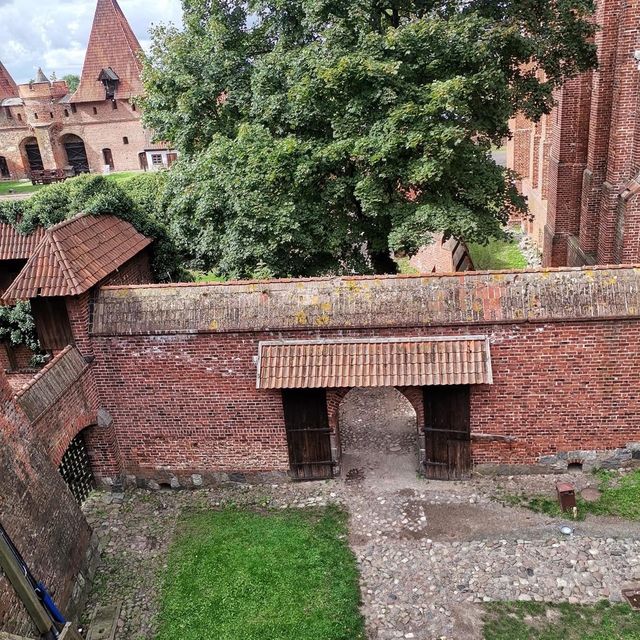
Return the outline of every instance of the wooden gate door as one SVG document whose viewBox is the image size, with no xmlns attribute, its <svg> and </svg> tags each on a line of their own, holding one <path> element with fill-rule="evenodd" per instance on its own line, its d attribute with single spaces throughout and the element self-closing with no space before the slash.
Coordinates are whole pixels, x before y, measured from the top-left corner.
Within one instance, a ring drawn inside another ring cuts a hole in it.
<svg viewBox="0 0 640 640">
<path fill-rule="evenodd" d="M 425 472 L 427 477 L 432 479 L 451 480 L 468 478 L 471 470 L 470 413 L 470 395 L 468 386 L 431 386 L 424 389 L 425 423 Z"/>
<path fill-rule="evenodd" d="M 330 433 L 326 397 L 326 391 L 322 389 L 296 389 L 294 390 L 283 390 L 282 394 L 291 470 L 293 477 L 300 480 L 310 480 L 331 478 L 333 474 L 333 466 L 331 457 Z"/>
</svg>

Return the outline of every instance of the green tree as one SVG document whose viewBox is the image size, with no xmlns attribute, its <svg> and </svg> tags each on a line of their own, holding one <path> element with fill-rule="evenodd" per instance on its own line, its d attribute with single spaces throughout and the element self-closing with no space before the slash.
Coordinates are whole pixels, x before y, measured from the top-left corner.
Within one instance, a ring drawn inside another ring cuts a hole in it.
<svg viewBox="0 0 640 640">
<path fill-rule="evenodd" d="M 71 93 L 75 92 L 78 86 L 80 81 L 80 76 L 73 74 L 69 74 L 62 77 L 67 84 Z"/>
<path fill-rule="evenodd" d="M 595 47 L 591 44 L 593 0 L 253 0 L 184 0 L 184 30 L 163 26 L 154 29 L 152 51 L 145 63 L 144 121 L 161 139 L 170 141 L 182 152 L 165 196 L 171 227 L 196 265 L 232 276 L 263 275 L 304 275 L 334 272 L 394 271 L 390 250 L 412 253 L 436 231 L 481 243 L 500 234 L 510 206 L 524 206 L 513 186 L 514 176 L 493 162 L 489 149 L 508 135 L 507 119 L 520 109 L 533 119 L 552 109 L 554 91 L 565 79 L 595 65 Z"/>
</svg>

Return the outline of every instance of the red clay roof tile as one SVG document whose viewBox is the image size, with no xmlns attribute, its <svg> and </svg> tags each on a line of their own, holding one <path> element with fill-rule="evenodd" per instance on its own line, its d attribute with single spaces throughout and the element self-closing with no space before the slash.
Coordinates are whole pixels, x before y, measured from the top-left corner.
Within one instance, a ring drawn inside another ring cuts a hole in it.
<svg viewBox="0 0 640 640">
<path fill-rule="evenodd" d="M 489 343 L 484 335 L 440 338 L 406 338 L 352 339 L 317 341 L 281 341 L 260 343 L 257 386 L 264 389 L 342 387 L 408 386 L 475 384 L 492 384 L 492 374 Z"/>
<path fill-rule="evenodd" d="M 0 223 L 0 260 L 25 260 L 31 257 L 36 248 L 41 241 L 44 235 L 44 228 L 38 228 L 32 233 L 27 235 L 19 233 L 12 225 L 5 223 Z"/>
<path fill-rule="evenodd" d="M 153 241 L 139 232 L 129 223 L 114 216 L 104 215 L 97 216 L 83 214 L 45 230 L 41 242 L 25 266 L 3 296 L 5 302 L 42 296 L 59 296 L 78 295 L 88 290 L 148 246 Z"/>
<path fill-rule="evenodd" d="M 126 99 L 143 94 L 143 88 L 140 76 L 142 66 L 139 56 L 142 49 L 136 37 L 116 0 L 98 0 L 95 14 L 79 86 L 71 98 L 73 103 L 104 101 L 106 97 L 104 85 L 97 79 L 102 71 L 111 68 L 117 74 L 119 81 L 115 98 Z"/>
</svg>

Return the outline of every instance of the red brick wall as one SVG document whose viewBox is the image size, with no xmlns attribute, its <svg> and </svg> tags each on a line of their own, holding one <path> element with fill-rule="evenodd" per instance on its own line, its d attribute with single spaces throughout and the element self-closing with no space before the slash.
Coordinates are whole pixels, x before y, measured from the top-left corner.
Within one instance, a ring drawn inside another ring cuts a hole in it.
<svg viewBox="0 0 640 640">
<path fill-rule="evenodd" d="M 292 337 L 301 339 L 319 336 L 315 331 L 294 332 L 94 337 L 95 373 L 104 403 L 114 420 L 124 473 L 146 478 L 196 473 L 286 471 L 289 466 L 280 392 L 257 390 L 255 360 L 258 340 Z M 472 432 L 516 437 L 514 444 L 482 443 L 472 447 L 476 463 L 534 464 L 540 456 L 576 449 L 614 449 L 640 439 L 640 389 L 637 384 L 640 349 L 640 320 L 473 326 L 472 333 L 491 335 L 494 384 L 472 387 Z M 470 333 L 467 327 L 425 327 L 360 331 L 323 330 L 322 336 L 455 335 Z M 330 422 L 335 429 L 337 405 L 346 390 L 330 390 L 328 395 Z M 409 392 L 421 420 L 421 397 Z"/>
<path fill-rule="evenodd" d="M 622 3 L 617 0 L 597 0 L 595 20 L 599 27 L 595 39 L 598 50 L 598 69 L 566 83 L 557 93 L 557 106 L 547 121 L 552 141 L 550 155 L 539 168 L 536 161 L 540 155 L 536 139 L 539 126 L 528 122 L 521 115 L 511 121 L 513 140 L 509 143 L 508 166 L 523 176 L 519 187 L 529 199 L 529 208 L 536 221 L 541 213 L 547 217 L 544 234 L 543 263 L 548 266 L 595 264 L 635 263 L 640 261 L 640 206 L 620 199 L 629 182 L 637 176 L 640 169 L 640 76 L 633 53 L 640 48 L 640 4 L 638 0 Z M 538 168 L 548 171 L 548 193 L 536 189 L 535 180 Z M 537 242 L 541 232 L 528 225 L 527 230 Z"/>
<path fill-rule="evenodd" d="M 91 531 L 82 513 L 58 472 L 38 443 L 33 440 L 29 424 L 25 416 L 12 401 L 5 376 L 0 371 L 0 497 L 0 520 L 38 579 L 51 588 L 54 598 L 65 613 L 77 613 L 72 605 L 78 576 L 81 572 L 86 582 L 90 575 L 89 554 L 96 550 L 91 541 Z M 0 629 L 33 637 L 37 635 L 32 627 L 26 612 L 6 579 L 0 575 Z"/>
</svg>

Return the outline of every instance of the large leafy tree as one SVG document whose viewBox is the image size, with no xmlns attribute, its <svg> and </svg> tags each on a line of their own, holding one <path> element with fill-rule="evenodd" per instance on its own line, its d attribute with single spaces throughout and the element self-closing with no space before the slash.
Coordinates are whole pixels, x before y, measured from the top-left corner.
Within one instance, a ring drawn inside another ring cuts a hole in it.
<svg viewBox="0 0 640 640">
<path fill-rule="evenodd" d="M 522 206 L 513 187 L 513 176 L 492 161 L 489 149 L 508 135 L 507 120 L 519 109 L 534 119 L 551 109 L 553 91 L 563 80 L 595 65 L 590 0 L 254 0 L 184 0 L 184 30 L 164 26 L 155 30 L 151 54 L 145 64 L 145 122 L 163 139 L 173 142 L 182 153 L 167 200 L 173 228 L 199 267 L 217 266 L 225 275 L 300 275 L 346 271 L 393 271 L 389 250 L 413 252 L 436 231 L 480 242 L 500 233 L 510 206 Z"/>
</svg>

